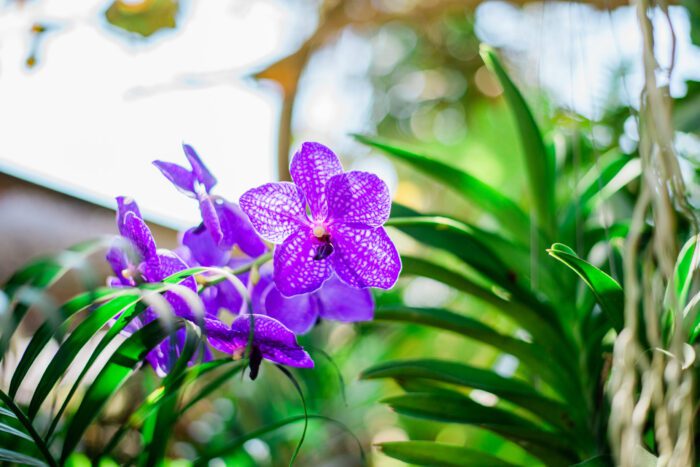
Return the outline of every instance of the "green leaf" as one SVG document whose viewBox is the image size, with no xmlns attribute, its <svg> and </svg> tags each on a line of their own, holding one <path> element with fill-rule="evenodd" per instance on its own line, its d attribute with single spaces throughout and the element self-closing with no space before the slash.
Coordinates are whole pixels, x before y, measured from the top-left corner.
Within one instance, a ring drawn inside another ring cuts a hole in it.
<svg viewBox="0 0 700 467">
<path fill-rule="evenodd" d="M 482 274 L 499 285 L 507 289 L 512 288 L 514 284 L 508 268 L 495 253 L 475 236 L 471 227 L 457 220 L 442 216 L 424 216 L 410 215 L 406 217 L 392 217 L 384 225 L 396 228 L 424 244 L 432 247 L 441 249 L 451 253 Z M 404 208 L 393 206 L 392 215 L 398 212 L 413 213 Z"/>
<path fill-rule="evenodd" d="M 516 404 L 556 427 L 569 430 L 575 427 L 575 423 L 570 414 L 576 410 L 569 406 L 541 395 L 524 381 L 512 378 L 505 378 L 491 371 L 468 366 L 460 363 L 431 359 L 411 360 L 392 362 L 376 365 L 364 371 L 360 377 L 364 379 L 391 378 L 404 380 L 409 379 L 425 379 L 443 382 L 485 391 Z"/>
<path fill-rule="evenodd" d="M 0 361 L 4 358 L 12 336 L 34 301 L 45 298 L 41 291 L 53 285 L 71 269 L 85 269 L 85 258 L 102 248 L 108 243 L 104 238 L 79 244 L 48 259 L 41 259 L 31 263 L 15 273 L 2 288 L 14 306 L 10 308 L 0 320 Z M 36 293 L 28 294 L 31 300 L 16 300 L 16 295 L 21 294 L 23 290 L 29 290 Z M 90 276 L 83 281 L 93 285 Z M 89 271 L 82 276 L 89 276 Z M 53 312 L 50 308 L 47 312 Z"/>
<path fill-rule="evenodd" d="M 574 197 L 567 209 L 562 223 L 567 230 L 576 229 L 576 216 L 585 221 L 596 206 L 609 198 L 632 181 L 638 178 L 641 172 L 641 167 L 639 159 L 631 159 L 628 155 L 619 153 L 615 150 L 602 156 L 584 176 L 579 181 Z"/>
<path fill-rule="evenodd" d="M 24 413 L 15 403 L 10 396 L 0 389 L 0 400 L 15 417 L 22 426 L 27 434 L 30 436 L 33 442 L 50 467 L 58 466 L 52 455 L 47 444 L 39 434 Z M 12 451 L 7 451 L 6 453 L 12 454 Z M 42 462 L 40 465 L 44 465 Z"/>
<path fill-rule="evenodd" d="M 547 431 L 532 422 L 505 410 L 493 407 L 485 407 L 458 393 L 449 394 L 442 392 L 437 394 L 412 393 L 388 398 L 383 401 L 399 414 L 414 417 L 449 423 L 459 423 L 479 426 L 494 432 L 514 442 L 549 465 L 567 465 L 578 457 L 571 451 L 572 441 L 560 433 Z"/>
<path fill-rule="evenodd" d="M 419 465 L 452 467 L 477 466 L 510 467 L 514 465 L 489 454 L 458 446 L 450 445 L 428 441 L 403 441 L 401 442 L 387 442 L 378 444 L 377 447 L 386 455 L 407 463 Z"/>
<path fill-rule="evenodd" d="M 47 464 L 40 460 L 24 454 L 20 453 L 4 448 L 0 448 L 0 461 L 4 461 L 9 462 L 16 464 L 23 465 L 42 466 L 46 466 Z"/>
<path fill-rule="evenodd" d="M 33 440 L 30 436 L 23 432 L 11 426 L 4 423 L 0 422 L 0 431 L 20 438 L 31 441 Z"/>
<path fill-rule="evenodd" d="M 530 303 L 526 305 L 515 299 L 524 298 L 510 296 L 506 293 L 496 294 L 493 290 L 477 284 L 462 274 L 446 267 L 421 258 L 402 256 L 402 275 L 416 275 L 430 278 L 443 283 L 485 302 L 493 306 L 506 316 L 522 326 L 546 348 L 555 349 L 559 352 L 566 354 L 571 351 L 570 343 L 566 339 L 560 329 L 558 320 L 552 309 L 541 303 Z"/>
<path fill-rule="evenodd" d="M 247 366 L 247 360 L 234 360 L 225 358 L 191 366 L 187 368 L 179 378 L 171 384 L 178 384 L 184 386 L 201 378 L 210 372 L 230 365 L 234 365 L 233 369 L 227 370 L 210 381 L 205 382 L 203 386 L 185 405 L 178 409 L 180 417 L 184 414 L 198 402 L 207 396 Z M 172 398 L 173 394 L 166 394 L 163 386 L 159 386 L 147 396 L 140 406 L 133 411 L 129 417 L 118 429 L 107 444 L 103 452 L 108 455 L 117 445 L 126 432 L 131 429 L 137 429 L 159 408 L 166 398 Z"/>
<path fill-rule="evenodd" d="M 69 323 L 65 322 L 61 324 L 47 321 L 42 324 L 33 335 L 20 360 L 13 374 L 8 393 L 14 398 L 17 391 L 27 373 L 36 359 L 51 339 L 52 337 L 59 338 L 67 331 Z M 59 314 L 67 320 L 69 318 L 92 305 L 98 300 L 101 300 L 122 293 L 112 289 L 101 289 L 80 294 L 74 297 L 60 307 Z"/>
<path fill-rule="evenodd" d="M 538 375 L 558 392 L 563 395 L 570 394 L 575 390 L 572 384 L 574 378 L 566 375 L 571 372 L 554 357 L 558 354 L 545 351 L 541 346 L 503 335 L 480 322 L 466 316 L 445 310 L 433 308 L 389 307 L 379 307 L 375 313 L 375 321 L 388 321 L 413 323 L 450 331 L 481 342 L 515 356 L 534 373 Z"/>
<path fill-rule="evenodd" d="M 481 57 L 491 72 L 495 74 L 503 89 L 504 96 L 515 117 L 523 147 L 523 151 L 526 158 L 525 165 L 528 172 L 529 183 L 527 185 L 530 190 L 538 227 L 551 238 L 555 236 L 556 227 L 554 213 L 554 188 L 556 179 L 555 170 L 555 162 L 553 154 L 546 150 L 542 135 L 532 114 L 521 93 L 512 81 L 501 63 L 497 53 L 489 46 L 482 44 L 480 48 Z"/>
<path fill-rule="evenodd" d="M 143 433 L 144 446 L 141 452 L 141 460 L 140 465 L 160 465 L 163 461 L 170 436 L 177 420 L 182 414 L 178 407 L 178 395 L 181 391 L 184 381 L 182 377 L 195 353 L 199 348 L 200 358 L 203 354 L 201 335 L 199 328 L 187 324 L 185 340 L 176 362 L 168 375 L 163 382 L 164 396 L 158 407 L 153 431 Z"/>
<path fill-rule="evenodd" d="M 520 239 L 528 239 L 530 235 L 530 222 L 526 213 L 514 202 L 492 187 L 484 183 L 472 175 L 431 158 L 399 147 L 394 142 L 387 142 L 361 135 L 353 135 L 357 140 L 364 144 L 381 150 L 397 160 L 407 163 L 417 170 L 449 187 L 462 196 L 469 202 L 475 204 L 485 212 L 489 213 L 500 223 Z"/>
<path fill-rule="evenodd" d="M 93 337 L 100 330 L 115 316 L 135 305 L 140 299 L 140 295 L 130 294 L 116 297 L 94 310 L 68 335 L 67 339 L 63 342 L 43 373 L 31 399 L 27 413 L 30 419 L 34 419 L 44 401 L 56 384 L 68 369 L 79 353 Z M 64 329 L 70 325 L 70 319 L 63 324 Z"/>
<path fill-rule="evenodd" d="M 624 326 L 624 292 L 618 282 L 604 272 L 577 256 L 575 252 L 567 246 L 562 244 L 557 243 L 547 250 L 550 255 L 563 263 L 573 270 L 588 286 L 595 296 L 601 308 L 606 315 L 610 323 L 617 332 L 620 332 Z"/>
<path fill-rule="evenodd" d="M 700 248 L 698 248 L 698 237 L 696 234 L 686 242 L 680 252 L 675 266 L 673 279 L 675 298 L 676 303 L 680 310 L 684 308 L 688 302 L 688 297 L 691 286 L 700 262 Z"/>
<path fill-rule="evenodd" d="M 312 414 L 293 416 L 271 424 L 257 430 L 252 431 L 233 439 L 223 447 L 209 450 L 196 459 L 194 463 L 194 467 L 203 467 L 208 465 L 209 460 L 231 454 L 241 447 L 248 440 L 261 437 L 278 429 L 295 423 L 300 421 L 315 420 L 319 420 L 331 423 L 338 426 L 353 437 L 358 447 L 362 461 L 359 465 L 365 465 L 365 454 L 360 441 L 349 429 L 346 425 L 334 419 L 322 415 Z"/>
<path fill-rule="evenodd" d="M 77 445 L 88 426 L 108 400 L 136 368 L 141 365 L 148 352 L 168 336 L 168 332 L 162 327 L 160 322 L 156 320 L 144 326 L 125 340 L 110 358 L 105 366 L 87 390 L 80 405 L 68 423 L 61 458 L 61 463 L 65 461 Z M 179 319 L 173 323 L 173 332 L 184 325 L 191 325 Z"/>
</svg>

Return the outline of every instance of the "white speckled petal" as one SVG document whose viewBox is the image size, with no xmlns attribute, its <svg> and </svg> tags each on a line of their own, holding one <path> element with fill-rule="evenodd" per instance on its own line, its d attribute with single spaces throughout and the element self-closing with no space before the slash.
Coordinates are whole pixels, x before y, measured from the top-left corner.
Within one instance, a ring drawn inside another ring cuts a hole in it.
<svg viewBox="0 0 700 467">
<path fill-rule="evenodd" d="M 243 194 L 239 203 L 241 208 L 249 218 L 256 231 L 265 239 L 274 243 L 281 243 L 288 237 L 302 226 L 308 224 L 303 196 L 299 188 L 293 184 L 284 182 L 282 183 L 269 183 L 250 190 Z"/>
<path fill-rule="evenodd" d="M 348 223 L 361 223 L 371 227 L 378 227 L 384 224 L 389 217 L 391 206 L 391 199 L 388 187 L 380 178 L 373 174 L 365 172 L 353 171 L 333 176 L 327 183 L 328 216 L 330 221 Z"/>
<path fill-rule="evenodd" d="M 329 259 L 315 260 L 317 244 L 310 229 L 302 228 L 289 237 L 285 242 L 275 248 L 273 261 L 274 267 L 274 282 L 281 293 L 285 296 L 292 296 L 313 291 L 319 288 L 330 275 L 330 268 Z"/>
<path fill-rule="evenodd" d="M 389 289 L 396 283 L 401 269 L 401 261 L 397 250 L 384 229 L 380 227 L 374 229 L 353 227 L 346 224 L 333 224 L 331 228 L 331 238 L 334 248 L 334 252 L 330 259 L 336 273 L 343 282 L 354 287 L 376 287 L 384 289 Z"/>
<path fill-rule="evenodd" d="M 330 149 L 321 144 L 313 142 L 305 142 L 293 157 L 290 167 L 290 174 L 295 184 L 300 187 L 305 196 L 310 208 L 311 213 L 314 220 L 322 220 L 326 218 L 328 208 L 326 198 L 326 184 L 331 177 L 342 173 L 343 169 L 339 159 Z"/>
</svg>

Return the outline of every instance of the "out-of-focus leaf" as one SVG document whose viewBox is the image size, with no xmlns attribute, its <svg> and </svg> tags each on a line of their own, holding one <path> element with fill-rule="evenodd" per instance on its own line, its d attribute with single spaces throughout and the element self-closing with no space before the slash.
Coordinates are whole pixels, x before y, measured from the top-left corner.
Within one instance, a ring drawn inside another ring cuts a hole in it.
<svg viewBox="0 0 700 467">
<path fill-rule="evenodd" d="M 300 421 L 315 420 L 319 420 L 331 423 L 336 425 L 352 436 L 356 443 L 360 452 L 361 462 L 360 466 L 365 464 L 365 454 L 360 441 L 346 425 L 334 419 L 322 415 L 312 414 L 289 417 L 256 430 L 247 433 L 230 441 L 226 445 L 216 449 L 212 449 L 202 454 L 194 463 L 194 467 L 203 467 L 209 465 L 209 460 L 226 456 L 234 452 L 242 446 L 248 440 L 261 437 L 278 429 L 295 423 Z"/>
<path fill-rule="evenodd" d="M 22 320 L 33 303 L 23 300 L 15 300 L 15 295 L 28 287 L 37 292 L 47 289 L 72 269 L 80 270 L 84 265 L 85 258 L 107 245 L 107 241 L 105 238 L 82 243 L 74 246 L 52 257 L 34 261 L 12 275 L 3 288 L 8 298 L 15 305 L 7 310 L 0 320 L 0 360 L 2 360 L 9 345 L 10 340 Z M 36 297 L 42 298 L 39 292 Z M 51 319 L 52 315 L 46 318 Z"/>
<path fill-rule="evenodd" d="M 476 205 L 493 216 L 519 238 L 528 240 L 530 233 L 529 218 L 514 202 L 472 175 L 431 158 L 396 146 L 396 144 L 360 135 L 355 135 L 356 139 L 364 144 L 380 149 L 396 159 L 406 163 L 427 175 L 443 183 L 464 197 L 467 201 Z"/>
<path fill-rule="evenodd" d="M 115 0 L 105 12 L 105 17 L 109 23 L 121 29 L 144 37 L 148 37 L 162 29 L 172 29 L 176 27 L 176 18 L 180 3 L 176 0 L 141 0 L 136 2 L 119 0 Z"/>
<path fill-rule="evenodd" d="M 563 263 L 573 270 L 590 288 L 614 329 L 618 332 L 624 327 L 624 293 L 620 285 L 611 277 L 604 272 L 577 256 L 574 251 L 565 245 L 557 243 L 547 250 L 550 255 Z"/>
<path fill-rule="evenodd" d="M 565 228 L 571 229 L 576 228 L 575 223 L 577 214 L 582 219 L 586 219 L 596 206 L 610 197 L 632 181 L 638 178 L 641 172 L 641 165 L 639 159 L 632 159 L 627 155 L 612 151 L 601 157 L 585 175 L 581 178 L 575 191 L 575 199 L 572 199 L 567 209 L 562 223 Z"/>
<path fill-rule="evenodd" d="M 465 365 L 461 363 L 430 359 L 389 362 L 376 365 L 364 371 L 360 377 L 367 379 L 386 378 L 403 379 L 425 379 L 443 382 L 485 391 L 512 402 L 531 412 L 554 426 L 567 430 L 574 428 L 575 423 L 571 415 L 576 409 L 541 395 L 525 382 L 517 379 L 503 377 L 491 371 Z"/>
<path fill-rule="evenodd" d="M 104 325 L 112 318 L 135 304 L 140 299 L 139 295 L 132 294 L 119 296 L 100 306 L 89 314 L 69 335 L 59 348 L 54 357 L 43 372 L 41 378 L 34 391 L 27 413 L 30 419 L 34 419 L 42 404 L 53 388 L 69 367 L 81 350 Z M 69 323 L 67 322 L 63 325 L 67 327 Z"/>
<path fill-rule="evenodd" d="M 548 352 L 538 345 L 500 334 L 491 328 L 476 320 L 446 310 L 434 308 L 421 308 L 399 307 L 395 308 L 381 307 L 375 311 L 375 321 L 390 321 L 414 323 L 454 332 L 479 341 L 503 351 L 516 357 L 533 372 L 541 377 L 561 394 L 565 394 L 572 390 L 573 376 L 561 376 L 570 374 L 570 370 L 556 359 L 557 353 Z"/>
<path fill-rule="evenodd" d="M 496 76 L 503 89 L 505 98 L 514 115 L 520 135 L 526 160 L 525 166 L 528 172 L 529 184 L 538 227 L 552 239 L 556 228 L 554 214 L 554 188 L 556 179 L 554 155 L 546 149 L 540 130 L 523 96 L 508 75 L 497 54 L 491 47 L 482 44 L 480 48 L 480 54 L 486 65 Z"/>
<path fill-rule="evenodd" d="M 402 256 L 403 275 L 416 275 L 430 278 L 445 284 L 492 305 L 515 322 L 519 323 L 545 347 L 556 348 L 560 352 L 565 354 L 569 352 L 570 348 L 558 325 L 559 321 L 550 308 L 541 304 L 535 309 L 522 303 L 511 297 L 500 295 L 489 289 L 474 282 L 462 274 L 424 259 L 414 257 Z"/>
<path fill-rule="evenodd" d="M 4 461 L 20 465 L 44 466 L 48 465 L 46 463 L 40 460 L 27 455 L 4 448 L 0 448 L 0 461 Z"/>
<path fill-rule="evenodd" d="M 57 464 L 47 444 L 34 427 L 31 422 L 8 394 L 1 390 L 0 391 L 0 400 L 14 416 L 22 426 L 27 434 L 30 436 L 34 444 L 44 458 L 44 461 L 40 461 L 40 464 L 30 464 L 33 465 L 46 465 L 45 463 L 52 467 L 57 466 Z M 11 450 L 6 450 L 5 454 L 9 455 L 14 454 Z M 13 460 L 16 462 L 21 462 L 18 460 Z M 27 459 L 30 459 L 27 455 Z"/>
<path fill-rule="evenodd" d="M 203 341 L 198 327 L 187 325 L 185 341 L 178 358 L 170 372 L 163 382 L 163 388 L 164 396 L 163 401 L 158 408 L 153 431 L 143 432 L 143 446 L 140 465 L 158 465 L 162 464 L 171 432 L 182 412 L 178 410 L 178 395 L 181 390 L 185 379 L 181 377 L 186 370 L 192 358 L 198 350 L 202 351 L 201 345 Z"/>
<path fill-rule="evenodd" d="M 157 320 L 144 326 L 125 340 L 110 358 L 108 362 L 87 390 L 77 410 L 68 422 L 61 457 L 61 463 L 65 461 L 77 445 L 88 426 L 97 415 L 106 402 L 117 390 L 128 377 L 144 360 L 148 352 L 165 338 L 169 334 Z M 184 325 L 191 326 L 179 319 L 174 321 L 173 328 L 177 329 Z"/>
<path fill-rule="evenodd" d="M 578 457 L 571 450 L 571 441 L 560 433 L 547 431 L 530 421 L 502 409 L 482 406 L 464 395 L 457 393 L 450 394 L 444 393 L 432 394 L 411 393 L 399 396 L 391 397 L 383 401 L 399 414 L 449 423 L 459 423 L 479 426 L 492 431 L 514 442 L 549 465 L 568 465 Z"/>
<path fill-rule="evenodd" d="M 4 423 L 0 422 L 0 432 L 6 433 L 26 440 L 32 441 L 32 437 L 25 433 L 11 426 Z"/>
<path fill-rule="evenodd" d="M 491 249 L 478 239 L 470 226 L 454 219 L 442 216 L 419 216 L 416 212 L 395 204 L 392 208 L 392 217 L 387 221 L 386 226 L 394 227 L 421 242 L 432 247 L 442 249 L 451 253 L 459 258 L 471 267 L 480 272 L 499 285 L 507 289 L 513 286 L 512 277 L 508 275 L 509 269 Z M 409 214 L 405 217 L 397 217 L 397 214 Z"/>
<path fill-rule="evenodd" d="M 694 235 L 685 243 L 678 256 L 674 271 L 674 276 L 673 280 L 676 305 L 682 310 L 688 302 L 688 297 L 691 286 L 700 262 L 700 250 L 698 247 L 698 235 Z"/>
<path fill-rule="evenodd" d="M 464 467 L 465 465 L 478 466 L 511 467 L 515 465 L 489 454 L 462 447 L 427 441 L 404 441 L 402 442 L 388 442 L 377 444 L 378 448 L 386 455 L 407 463 L 418 465 L 453 467 Z"/>
<path fill-rule="evenodd" d="M 51 339 L 53 337 L 62 335 L 68 328 L 67 322 L 59 328 L 55 323 L 46 321 L 42 324 L 33 335 L 22 356 L 13 374 L 8 392 L 11 397 L 15 397 L 16 393 L 29 370 L 36 359 Z M 97 301 L 118 294 L 118 291 L 109 289 L 101 289 L 93 291 L 82 293 L 71 299 L 60 307 L 58 314 L 64 318 L 68 318 L 85 309 Z"/>
<path fill-rule="evenodd" d="M 579 463 L 575 464 L 570 467 L 607 467 L 611 465 L 611 456 L 600 455 L 591 458 Z"/>
</svg>

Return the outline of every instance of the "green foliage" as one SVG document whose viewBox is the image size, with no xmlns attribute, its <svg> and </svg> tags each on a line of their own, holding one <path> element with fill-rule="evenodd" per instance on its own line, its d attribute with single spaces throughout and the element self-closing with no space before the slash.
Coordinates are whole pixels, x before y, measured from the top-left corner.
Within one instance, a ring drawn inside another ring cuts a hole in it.
<svg viewBox="0 0 700 467">
<path fill-rule="evenodd" d="M 171 286 L 186 278 L 204 272 L 203 268 L 195 268 L 175 274 L 160 284 L 144 284 L 135 288 L 108 289 L 96 288 L 88 281 L 89 290 L 79 294 L 58 306 L 48 299 L 52 287 L 68 274 L 83 271 L 86 278 L 94 277 L 86 265 L 86 258 L 104 246 L 103 240 L 78 246 L 57 256 L 34 262 L 12 276 L 3 289 L 9 299 L 9 308 L 4 315 L 0 340 L 3 358 L 24 316 L 34 309 L 43 320 L 24 351 L 11 378 L 8 392 L 0 391 L 0 438 L 16 440 L 0 450 L 0 460 L 25 465 L 78 465 L 81 461 L 75 454 L 90 426 L 102 416 L 109 403 L 128 381 L 138 375 L 147 353 L 155 346 L 184 326 L 186 330 L 185 342 L 171 372 L 119 424 L 116 430 L 100 451 L 102 456 L 111 454 L 129 432 L 140 431 L 142 447 L 139 457 L 130 461 L 145 465 L 160 465 L 168 454 L 170 434 L 184 414 L 247 367 L 247 359 L 236 361 L 226 358 L 190 365 L 193 356 L 202 355 L 204 342 L 198 327 L 189 321 L 175 320 L 167 324 L 157 319 L 127 336 L 117 339 L 126 326 L 147 308 L 146 302 L 159 312 L 168 313 L 152 298 L 167 291 L 175 291 Z M 301 397 L 304 415 L 284 419 L 226 445 L 224 454 L 234 452 L 245 441 L 297 422 L 315 418 L 335 423 L 331 418 L 308 414 L 301 387 L 290 372 L 283 370 Z M 51 341 L 59 345 L 55 355 L 43 370 L 26 406 L 17 399 L 22 386 L 39 361 L 39 357 Z M 53 401 L 56 410 L 42 411 L 49 396 L 57 397 L 56 388 L 67 383 L 69 388 L 66 396 Z M 80 371 L 76 379 L 66 380 L 66 374 L 80 362 Z M 99 370 L 91 382 L 85 378 L 91 370 Z M 106 363 L 96 365 L 100 356 L 108 356 Z M 255 262 L 239 269 L 244 271 L 254 266 Z M 91 353 L 78 359 L 87 348 Z M 297 444 L 297 452 L 303 441 L 303 435 Z M 200 378 L 218 372 L 213 378 Z"/>
<path fill-rule="evenodd" d="M 513 113 L 521 142 L 530 204 L 510 200 L 483 181 L 455 167 L 385 139 L 362 136 L 360 140 L 453 189 L 456 195 L 494 218 L 495 226 L 488 230 L 456 217 L 420 213 L 403 205 L 395 205 L 389 224 L 428 248 L 422 256 L 403 256 L 405 276 L 417 275 L 430 278 L 460 292 L 484 310 L 476 318 L 451 308 L 419 308 L 396 304 L 379 307 L 375 319 L 447 330 L 518 359 L 519 367 L 515 375 L 500 374 L 498 368 L 474 367 L 458 354 L 449 359 L 400 360 L 376 364 L 361 374 L 364 379 L 393 379 L 405 392 L 383 401 L 407 420 L 413 418 L 477 427 L 518 446 L 547 465 L 569 465 L 594 460 L 608 466 L 611 458 L 605 444 L 608 407 L 601 399 L 600 390 L 606 381 L 604 336 L 610 331 L 623 328 L 624 296 L 618 281 L 585 258 L 596 244 L 627 234 L 625 228 L 600 228 L 593 219 L 600 205 L 620 196 L 639 175 L 639 162 L 613 150 L 598 161 L 594 156 L 575 162 L 571 151 L 563 155 L 559 168 L 524 98 L 491 48 L 481 47 L 482 58 L 503 87 L 505 100 Z M 449 446 L 423 438 L 419 441 L 381 444 L 384 454 L 420 465 L 456 465 L 456 456 L 464 455 L 464 465 L 482 465 L 480 459 L 495 458 L 506 465 L 522 462 L 511 450 L 500 455 L 473 444 L 468 447 Z M 563 244 L 552 244 L 549 254 L 573 270 L 575 274 L 566 274 L 553 263 L 542 263 L 547 240 L 581 240 L 578 253 Z M 578 173 L 584 173 L 573 193 L 568 187 L 574 162 Z M 480 321 L 501 316 L 507 321 L 498 330 Z M 492 399 L 488 406 L 476 391 L 488 393 Z M 582 289 L 576 274 L 590 287 Z"/>
</svg>

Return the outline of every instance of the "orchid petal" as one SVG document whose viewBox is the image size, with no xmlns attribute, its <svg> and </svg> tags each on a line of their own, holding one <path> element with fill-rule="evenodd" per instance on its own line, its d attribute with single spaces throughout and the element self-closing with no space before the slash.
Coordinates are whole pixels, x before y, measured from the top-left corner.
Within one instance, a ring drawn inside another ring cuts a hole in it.
<svg viewBox="0 0 700 467">
<path fill-rule="evenodd" d="M 316 250 L 316 239 L 308 229 L 300 229 L 275 248 L 273 259 L 274 269 L 274 280 L 277 287 L 283 295 L 288 296 L 311 292 L 319 288 L 329 276 L 331 271 L 329 259 L 315 260 Z"/>
<path fill-rule="evenodd" d="M 192 168 L 195 179 L 204 186 L 207 193 L 216 185 L 217 181 L 215 177 L 211 173 L 204 164 L 194 149 L 189 144 L 183 144 L 183 149 L 188 160 Z"/>
<path fill-rule="evenodd" d="M 313 293 L 296 295 L 292 297 L 284 297 L 275 286 L 274 284 L 269 284 L 264 297 L 265 314 L 270 317 L 279 321 L 296 334 L 303 334 L 309 331 L 313 327 L 317 320 L 319 315 L 319 302 Z M 324 286 L 319 290 L 323 290 Z"/>
<path fill-rule="evenodd" d="M 200 211 L 203 222 L 215 243 L 220 244 L 223 239 L 223 234 L 220 222 L 213 199 L 209 195 L 205 195 L 200 198 Z"/>
<path fill-rule="evenodd" d="M 313 142 L 306 142 L 293 156 L 290 167 L 290 174 L 295 184 L 300 187 L 309 205 L 313 219 L 318 221 L 326 218 L 328 209 L 326 197 L 326 184 L 330 178 L 343 172 L 339 158 L 330 149 L 321 144 Z"/>
<path fill-rule="evenodd" d="M 269 183 L 250 190 L 243 194 L 240 200 L 240 207 L 249 218 L 256 231 L 265 239 L 274 243 L 281 243 L 288 237 L 302 226 L 308 224 L 302 191 L 292 183 L 282 183 Z"/>
<path fill-rule="evenodd" d="M 195 180 L 193 173 L 186 169 L 176 164 L 169 162 L 156 160 L 152 162 L 170 182 L 177 188 L 185 194 L 191 197 L 196 197 L 194 184 Z"/>
<path fill-rule="evenodd" d="M 233 245 L 238 245 L 241 250 L 247 255 L 254 258 L 266 253 L 267 248 L 256 232 L 247 215 L 243 212 L 239 206 L 229 202 L 217 202 L 216 206 L 223 236 L 221 244 L 223 248 L 230 249 Z"/>
<path fill-rule="evenodd" d="M 375 175 L 367 172 L 353 171 L 333 176 L 326 185 L 326 192 L 328 200 L 328 217 L 332 222 L 353 223 L 360 223 L 372 227 L 378 227 L 384 224 L 389 217 L 391 206 L 391 198 L 389 190 L 385 182 Z"/>
<path fill-rule="evenodd" d="M 375 306 L 373 297 L 371 291 L 366 288 L 358 288 L 350 286 L 344 283 L 333 274 L 316 293 L 318 301 L 320 302 L 320 318 L 345 322 L 370 321 L 373 319 Z"/>
<path fill-rule="evenodd" d="M 334 253 L 330 258 L 336 273 L 343 282 L 354 287 L 376 287 L 384 289 L 389 289 L 396 283 L 401 269 L 401 263 L 398 251 L 384 229 L 380 227 L 374 229 L 360 228 L 344 224 L 333 224 L 331 228 L 331 237 L 335 249 Z"/>
<path fill-rule="evenodd" d="M 200 226 L 187 230 L 184 234 L 182 240 L 182 244 L 188 248 L 194 260 L 198 264 L 204 266 L 221 266 L 226 264 L 230 256 L 229 252 L 219 247 L 206 227 L 202 223 Z"/>
</svg>

